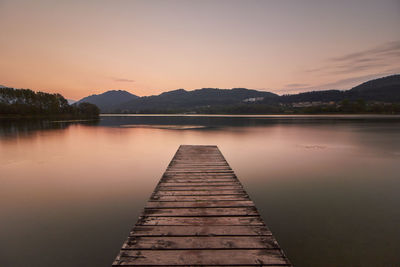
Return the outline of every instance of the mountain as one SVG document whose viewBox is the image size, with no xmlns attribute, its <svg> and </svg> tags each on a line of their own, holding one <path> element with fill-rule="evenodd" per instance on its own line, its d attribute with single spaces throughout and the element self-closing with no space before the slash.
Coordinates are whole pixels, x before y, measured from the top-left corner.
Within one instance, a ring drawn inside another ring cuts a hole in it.
<svg viewBox="0 0 400 267">
<path fill-rule="evenodd" d="M 8 88 L 8 87 L 1 85 L 0 84 L 0 88 Z"/>
<path fill-rule="evenodd" d="M 183 89 L 180 89 L 163 93 L 159 95 L 137 98 L 124 103 L 118 106 L 120 111 L 138 113 L 136 112 L 142 113 L 148 111 L 154 112 L 155 110 L 166 112 L 177 112 L 184 111 L 188 109 L 193 109 L 205 107 L 231 105 L 245 103 L 242 101 L 253 101 L 253 102 L 270 99 L 269 100 L 278 98 L 279 96 L 272 93 L 242 88 L 226 89 L 204 88 L 191 91 L 187 91 Z"/>
<path fill-rule="evenodd" d="M 328 102 L 332 101 L 337 102 L 346 99 L 352 101 L 356 101 L 360 99 L 366 101 L 393 102 L 400 102 L 400 75 L 393 75 L 368 81 L 357 86 L 349 90 L 335 90 L 313 91 L 290 95 L 284 95 L 279 98 L 279 102 L 284 103 L 307 102 Z"/>
<path fill-rule="evenodd" d="M 76 100 L 68 99 L 67 100 L 68 104 L 71 105 L 77 102 Z"/>
<path fill-rule="evenodd" d="M 100 108 L 101 112 L 109 112 L 113 110 L 118 108 L 119 105 L 130 100 L 134 99 L 139 98 L 139 97 L 128 92 L 123 90 L 112 90 L 99 94 L 95 94 L 81 99 L 81 100 L 77 101 L 78 105 L 80 103 L 87 102 L 93 104 L 94 104 Z"/>
<path fill-rule="evenodd" d="M 224 89 L 210 88 L 205 88 L 189 91 L 181 89 L 165 92 L 158 95 L 138 97 L 125 91 L 109 91 L 99 95 L 93 95 L 79 100 L 78 103 L 85 102 L 96 104 L 101 110 L 101 112 L 122 113 L 182 113 L 186 112 L 207 113 L 267 113 L 292 112 L 293 110 L 283 110 L 289 108 L 325 105 L 335 105 L 340 108 L 342 101 L 358 102 L 363 101 L 369 103 L 379 102 L 392 103 L 400 103 L 400 75 L 393 75 L 366 82 L 348 90 L 334 90 L 312 91 L 289 95 L 278 95 L 274 93 L 243 88 Z M 332 109 L 341 112 L 352 112 L 349 110 Z"/>
<path fill-rule="evenodd" d="M 353 88 L 346 92 L 346 97 L 350 99 L 363 99 L 366 101 L 371 101 L 394 102 L 400 102 L 400 75 L 394 75 L 372 80 L 368 81 L 357 86 Z"/>
<path fill-rule="evenodd" d="M 314 91 L 301 93 L 290 95 L 283 95 L 279 97 L 279 102 L 282 103 L 286 103 L 307 102 L 321 102 L 340 101 L 344 99 L 345 97 L 345 93 L 344 91 L 336 90 L 324 90 L 322 91 Z"/>
</svg>

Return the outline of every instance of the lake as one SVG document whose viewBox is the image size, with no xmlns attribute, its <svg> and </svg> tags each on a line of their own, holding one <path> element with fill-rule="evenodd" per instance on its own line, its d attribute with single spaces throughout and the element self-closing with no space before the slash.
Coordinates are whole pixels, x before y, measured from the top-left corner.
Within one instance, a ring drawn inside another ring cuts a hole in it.
<svg viewBox="0 0 400 267">
<path fill-rule="evenodd" d="M 110 116 L 101 116 L 99 121 L 0 120 L 0 266 L 110 266 L 161 176 L 180 144 L 204 144 L 217 145 L 251 197 L 268 226 L 291 261 L 296 266 L 400 266 L 400 116 L 235 116 Z"/>
</svg>

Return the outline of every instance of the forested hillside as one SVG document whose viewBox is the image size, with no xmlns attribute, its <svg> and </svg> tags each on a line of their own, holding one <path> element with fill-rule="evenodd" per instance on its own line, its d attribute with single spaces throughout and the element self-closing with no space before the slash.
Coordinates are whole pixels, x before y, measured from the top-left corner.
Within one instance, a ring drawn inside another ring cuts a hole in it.
<svg viewBox="0 0 400 267">
<path fill-rule="evenodd" d="M 89 103 L 81 103 L 77 105 L 69 105 L 67 100 L 61 94 L 52 94 L 40 92 L 35 92 L 29 89 L 0 88 L 0 115 L 9 115 L 32 116 L 54 116 L 93 117 L 98 116 L 99 110 L 97 106 Z"/>
</svg>

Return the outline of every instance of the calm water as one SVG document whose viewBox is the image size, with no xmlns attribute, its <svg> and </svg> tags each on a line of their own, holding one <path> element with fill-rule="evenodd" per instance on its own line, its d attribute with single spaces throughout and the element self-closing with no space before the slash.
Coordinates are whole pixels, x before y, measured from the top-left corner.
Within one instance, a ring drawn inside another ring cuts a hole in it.
<svg viewBox="0 0 400 267">
<path fill-rule="evenodd" d="M 292 262 L 297 266 L 400 266 L 400 119 L 379 117 L 280 117 L 206 117 L 130 116 L 124 117 L 104 117 L 98 122 L 0 121 L 0 266 L 110 266 L 138 215 L 180 144 L 214 144 L 218 146 L 256 204 L 261 214 Z"/>
</svg>

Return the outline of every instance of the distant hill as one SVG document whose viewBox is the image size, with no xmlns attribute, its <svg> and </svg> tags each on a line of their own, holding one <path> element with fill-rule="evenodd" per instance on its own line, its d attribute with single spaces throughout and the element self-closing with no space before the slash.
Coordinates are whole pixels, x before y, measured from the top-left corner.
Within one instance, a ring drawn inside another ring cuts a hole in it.
<svg viewBox="0 0 400 267">
<path fill-rule="evenodd" d="M 343 100 L 345 98 L 345 94 L 344 91 L 336 90 L 325 90 L 321 91 L 314 91 L 301 93 L 290 95 L 283 95 L 279 97 L 279 102 L 282 103 L 308 102 L 314 102 L 318 101 L 322 102 L 339 101 Z"/>
<path fill-rule="evenodd" d="M 207 113 L 270 113 L 297 112 L 292 108 L 320 105 L 325 105 L 333 103 L 337 106 L 320 112 L 353 112 L 349 109 L 346 110 L 340 109 L 342 101 L 358 102 L 363 101 L 369 103 L 379 102 L 392 103 L 400 103 L 400 75 L 394 75 L 372 80 L 359 85 L 349 90 L 335 90 L 313 91 L 289 95 L 278 95 L 274 93 L 243 88 L 224 89 L 210 88 L 205 88 L 189 91 L 182 89 L 170 91 L 157 95 L 141 97 L 136 96 L 125 91 L 109 91 L 102 94 L 89 96 L 78 101 L 78 103 L 87 102 L 95 104 L 99 107 L 103 113 L 107 112 L 114 113 L 180 113 L 184 112 Z M 360 111 L 367 110 L 362 107 Z"/>
<path fill-rule="evenodd" d="M 357 86 L 349 90 L 339 91 L 341 90 L 334 90 L 314 91 L 290 95 L 284 95 L 279 98 L 279 102 L 283 103 L 306 102 L 321 101 L 319 102 L 340 101 L 347 99 L 352 101 L 356 101 L 360 99 L 367 101 L 394 102 L 400 102 L 400 75 L 394 75 L 368 81 Z"/>
<path fill-rule="evenodd" d="M 394 75 L 372 80 L 368 81 L 357 86 L 353 88 L 346 92 L 346 97 L 350 99 L 363 99 L 366 101 L 372 101 L 395 102 L 400 102 L 400 75 Z"/>
<path fill-rule="evenodd" d="M 153 111 L 157 110 L 162 111 L 178 111 L 201 107 L 230 105 L 243 103 L 243 101 L 255 101 L 258 97 L 260 101 L 264 99 L 266 101 L 275 99 L 279 97 L 278 95 L 272 93 L 242 88 L 226 89 L 204 88 L 191 91 L 187 91 L 183 89 L 180 89 L 163 93 L 159 95 L 137 98 L 119 105 L 119 110 L 121 111 L 137 113 L 137 112 L 142 113 L 148 111 Z"/>
<path fill-rule="evenodd" d="M 68 104 L 71 105 L 77 102 L 76 100 L 67 99 Z"/>
<path fill-rule="evenodd" d="M 0 84 L 0 88 L 8 88 L 8 87 L 1 85 Z"/>
<path fill-rule="evenodd" d="M 109 112 L 118 108 L 119 105 L 125 102 L 138 98 L 138 96 L 132 94 L 126 91 L 122 90 L 111 90 L 98 95 L 96 94 L 80 99 L 82 100 L 77 101 L 78 105 L 80 103 L 86 102 L 89 103 L 94 104 L 100 108 L 101 112 Z"/>
</svg>

